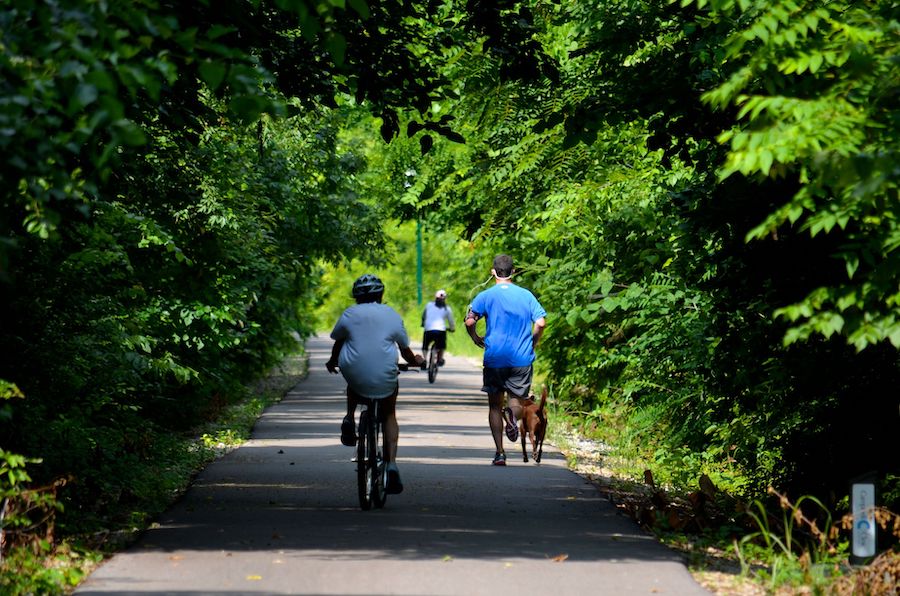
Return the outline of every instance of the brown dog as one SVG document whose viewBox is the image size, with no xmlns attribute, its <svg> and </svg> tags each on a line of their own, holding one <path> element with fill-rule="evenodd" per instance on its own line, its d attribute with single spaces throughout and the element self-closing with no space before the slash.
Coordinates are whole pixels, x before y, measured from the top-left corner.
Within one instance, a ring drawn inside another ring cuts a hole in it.
<svg viewBox="0 0 900 596">
<path fill-rule="evenodd" d="M 526 432 L 530 439 L 532 447 L 532 458 L 538 464 L 541 460 L 543 443 L 547 428 L 546 403 L 548 394 L 548 390 L 545 384 L 542 391 L 540 402 L 536 403 L 533 397 L 523 400 L 522 415 L 520 422 L 520 433 L 523 458 L 524 463 L 529 460 L 526 449 Z"/>
</svg>

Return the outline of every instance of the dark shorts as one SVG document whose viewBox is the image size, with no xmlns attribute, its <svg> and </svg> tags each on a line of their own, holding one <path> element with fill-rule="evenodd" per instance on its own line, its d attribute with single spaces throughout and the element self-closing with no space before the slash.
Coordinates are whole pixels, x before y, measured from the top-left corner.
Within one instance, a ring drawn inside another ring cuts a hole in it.
<svg viewBox="0 0 900 596">
<path fill-rule="evenodd" d="M 383 398 L 379 398 L 376 400 L 382 402 L 379 410 L 382 420 L 391 414 L 395 412 L 399 386 L 398 386 L 391 395 Z M 358 394 L 348 385 L 347 390 L 348 398 L 354 400 L 356 404 L 362 404 L 371 405 L 371 401 L 376 401 L 371 398 L 364 397 Z"/>
<path fill-rule="evenodd" d="M 427 352 L 430 344 L 433 343 L 437 349 L 442 350 L 446 349 L 446 331 L 436 330 L 432 330 L 428 331 L 425 331 L 423 342 L 423 352 Z"/>
<path fill-rule="evenodd" d="M 489 393 L 498 393 L 502 391 L 508 391 L 512 396 L 520 398 L 525 398 L 529 395 L 532 379 L 533 367 L 530 365 L 525 367 L 510 367 L 494 368 L 484 367 L 483 372 L 483 386 L 482 391 Z"/>
</svg>

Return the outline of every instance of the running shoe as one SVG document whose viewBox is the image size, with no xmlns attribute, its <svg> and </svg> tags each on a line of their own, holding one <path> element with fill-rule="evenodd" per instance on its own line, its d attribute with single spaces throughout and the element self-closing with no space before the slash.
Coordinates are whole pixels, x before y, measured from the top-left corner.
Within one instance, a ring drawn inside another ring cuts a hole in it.
<svg viewBox="0 0 900 596">
<path fill-rule="evenodd" d="M 505 452 L 497 452 L 493 458 L 492 465 L 497 466 L 506 466 L 506 456 Z"/>
<path fill-rule="evenodd" d="M 355 446 L 357 439 L 353 417 L 349 415 L 344 417 L 341 426 L 341 443 L 346 446 Z"/>
<path fill-rule="evenodd" d="M 403 485 L 401 481 L 399 471 L 396 463 L 392 462 L 387 465 L 387 479 L 385 488 L 385 492 L 389 494 L 400 494 L 403 490 Z"/>
<path fill-rule="evenodd" d="M 519 436 L 518 424 L 515 415 L 510 407 L 506 407 L 504 410 L 505 416 L 504 416 L 506 425 L 505 428 L 505 432 L 508 439 L 513 442 L 517 440 Z"/>
</svg>

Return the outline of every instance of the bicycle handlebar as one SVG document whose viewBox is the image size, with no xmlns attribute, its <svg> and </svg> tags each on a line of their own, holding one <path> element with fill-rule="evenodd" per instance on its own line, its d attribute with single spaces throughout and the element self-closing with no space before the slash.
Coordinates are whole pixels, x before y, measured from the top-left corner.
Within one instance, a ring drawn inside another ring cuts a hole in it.
<svg viewBox="0 0 900 596">
<path fill-rule="evenodd" d="M 415 371 L 427 369 L 427 362 L 423 362 L 423 364 L 419 366 L 414 366 L 409 364 L 405 362 L 399 362 L 397 363 L 399 371 L 407 371 L 411 370 Z M 341 369 L 335 365 L 335 371 L 339 371 Z"/>
<path fill-rule="evenodd" d="M 426 370 L 427 366 L 427 363 L 423 363 L 422 365 L 418 366 L 411 365 L 405 362 L 398 362 L 398 369 L 401 371 L 405 371 L 414 370 L 412 371 L 421 370 Z"/>
</svg>

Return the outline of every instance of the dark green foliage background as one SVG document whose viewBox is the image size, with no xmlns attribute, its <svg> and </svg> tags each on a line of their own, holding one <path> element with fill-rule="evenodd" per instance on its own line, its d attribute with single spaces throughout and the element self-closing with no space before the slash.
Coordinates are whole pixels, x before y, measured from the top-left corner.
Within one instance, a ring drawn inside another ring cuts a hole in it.
<svg viewBox="0 0 900 596">
<path fill-rule="evenodd" d="M 532 3 L 533 27 L 550 68 L 540 77 L 507 82 L 501 63 L 476 52 L 465 52 L 450 66 L 448 79 L 465 81 L 465 93 L 446 109 L 467 145 L 441 142 L 416 164 L 418 211 L 481 246 L 514 254 L 523 272 L 522 282 L 534 289 L 552 315 L 538 363 L 563 404 L 623 452 L 628 451 L 663 479 L 690 488 L 704 472 L 729 491 L 748 496 L 762 495 L 768 485 L 819 495 L 832 506 L 845 496 L 850 479 L 871 469 L 887 480 L 886 500 L 897 498 L 894 438 L 900 424 L 895 388 L 900 378 L 894 333 L 898 268 L 893 265 L 897 188 L 897 15 L 895 2 L 624 2 Z"/>
<path fill-rule="evenodd" d="M 378 260 L 384 248 L 378 196 L 363 197 L 364 150 L 338 146 L 338 129 L 361 117 L 341 92 L 346 90 L 389 123 L 395 110 L 419 104 L 444 83 L 432 66 L 411 59 L 409 47 L 431 44 L 427 19 L 401 24 L 421 14 L 422 6 L 369 7 L 364 3 L 245 2 L 169 4 L 121 2 L 14 2 L 4 8 L 1 19 L 0 148 L 3 152 L 0 221 L 0 335 L 4 406 L 0 440 L 4 450 L 43 460 L 28 469 L 34 486 L 67 476 L 58 526 L 69 532 L 94 529 L 97 516 L 127 515 L 172 486 L 161 480 L 180 463 L 166 455 L 167 435 L 186 432 L 244 394 L 242 387 L 279 360 L 316 326 L 309 314 L 323 261 L 336 262 L 354 257 Z M 26 482 L 7 474 L 8 455 L 3 456 L 2 492 L 13 499 Z M 96 524 L 123 523 L 128 519 L 98 520 Z M 387 139 L 397 131 L 381 127 Z"/>
</svg>

